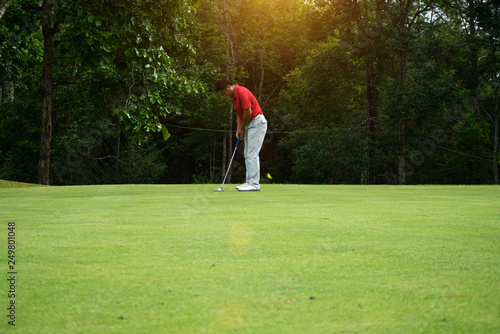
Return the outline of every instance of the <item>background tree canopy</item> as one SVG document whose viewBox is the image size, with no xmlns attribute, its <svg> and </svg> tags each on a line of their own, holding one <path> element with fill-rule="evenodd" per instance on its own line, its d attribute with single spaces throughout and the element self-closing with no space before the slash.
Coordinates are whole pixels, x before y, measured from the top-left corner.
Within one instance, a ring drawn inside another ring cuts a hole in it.
<svg viewBox="0 0 500 334">
<path fill-rule="evenodd" d="M 261 156 L 262 176 L 270 172 L 275 182 L 313 183 L 390 184 L 440 183 L 461 184 L 498 184 L 499 86 L 500 1 L 383 0 L 338 1 L 322 0 L 205 0 L 201 1 L 167 0 L 12 0 L 1 3 L 0 14 L 0 179 L 49 184 L 164 183 L 220 182 L 234 145 L 235 118 L 230 101 L 213 94 L 213 83 L 222 76 L 249 88 L 256 95 L 270 124 Z M 234 160 L 232 182 L 243 181 L 244 159 L 240 153 Z"/>
</svg>

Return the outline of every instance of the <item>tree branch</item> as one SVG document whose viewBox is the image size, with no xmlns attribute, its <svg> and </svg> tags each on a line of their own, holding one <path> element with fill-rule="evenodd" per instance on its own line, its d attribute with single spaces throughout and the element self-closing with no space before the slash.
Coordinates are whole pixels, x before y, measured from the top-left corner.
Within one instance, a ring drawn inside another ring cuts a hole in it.
<svg viewBox="0 0 500 334">
<path fill-rule="evenodd" d="M 0 19 L 1 19 L 12 2 L 12 0 L 6 0 L 1 4 L 0 5 Z"/>
</svg>

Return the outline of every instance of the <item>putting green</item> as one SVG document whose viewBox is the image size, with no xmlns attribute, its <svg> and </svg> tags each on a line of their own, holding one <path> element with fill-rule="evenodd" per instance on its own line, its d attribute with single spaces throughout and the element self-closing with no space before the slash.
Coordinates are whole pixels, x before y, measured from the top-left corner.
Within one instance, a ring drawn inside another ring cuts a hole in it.
<svg viewBox="0 0 500 334">
<path fill-rule="evenodd" d="M 0 252 L 3 277 L 0 287 L 1 318 L 0 333 L 9 330 L 9 302 L 15 301 L 15 332 L 20 333 L 446 333 L 499 333 L 500 327 L 500 188 L 493 186 L 323 186 L 262 184 L 262 192 L 239 193 L 230 185 L 224 185 L 225 192 L 214 192 L 220 185 L 128 185 L 14 188 L 0 188 Z M 15 274 L 8 274 L 9 222 L 14 222 Z M 14 275 L 15 297 L 7 297 L 13 285 L 7 280 Z"/>
</svg>

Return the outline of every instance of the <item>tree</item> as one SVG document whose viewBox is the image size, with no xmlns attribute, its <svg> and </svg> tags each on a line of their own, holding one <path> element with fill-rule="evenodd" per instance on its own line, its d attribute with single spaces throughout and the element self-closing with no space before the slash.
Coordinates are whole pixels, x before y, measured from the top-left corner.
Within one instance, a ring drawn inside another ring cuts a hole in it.
<svg viewBox="0 0 500 334">
<path fill-rule="evenodd" d="M 486 85 L 490 87 L 488 94 L 488 100 L 486 101 L 485 113 L 493 126 L 493 165 L 494 183 L 498 185 L 500 180 L 498 163 L 499 159 L 499 119 L 500 115 L 499 102 L 499 74 L 500 70 L 499 66 L 498 52 L 500 40 L 500 3 L 497 1 L 487 1 L 478 3 L 478 22 L 479 28 L 485 33 L 485 51 L 487 52 L 485 64 L 485 73 L 482 78 Z"/>
<path fill-rule="evenodd" d="M 44 0 L 41 6 L 42 20 L 41 24 L 44 44 L 41 85 L 42 99 L 43 103 L 42 107 L 41 128 L 40 158 L 39 161 L 39 184 L 50 185 L 50 156 L 52 136 L 52 75 L 54 52 L 54 37 L 59 30 L 62 18 L 53 20 L 54 3 L 50 0 Z"/>
<path fill-rule="evenodd" d="M 408 69 L 408 58 L 411 45 L 417 41 L 418 30 L 414 29 L 416 23 L 421 19 L 425 19 L 425 14 L 433 7 L 433 0 L 427 2 L 423 2 L 411 0 L 406 0 L 397 2 L 390 7 L 390 30 L 391 42 L 388 47 L 391 51 L 390 57 L 393 71 L 392 75 L 395 85 L 393 88 L 400 92 L 394 95 L 395 100 L 393 116 L 393 120 L 397 123 L 397 139 L 399 146 L 397 153 L 398 175 L 398 184 L 406 184 L 406 160 L 407 160 L 405 147 L 407 142 L 406 137 L 406 130 L 408 126 L 408 122 L 414 117 L 411 112 L 412 107 L 405 98 L 408 92 L 404 89 L 406 85 Z M 425 111 L 430 112 L 431 108 Z"/>
<path fill-rule="evenodd" d="M 196 94 L 203 88 L 196 81 L 179 74 L 177 70 L 189 64 L 194 50 L 184 34 L 187 27 L 187 19 L 194 7 L 186 6 L 184 1 L 168 2 L 157 0 L 113 1 L 102 0 L 90 3 L 75 4 L 64 20 L 64 34 L 60 37 L 66 47 L 68 53 L 74 55 L 73 67 L 77 73 L 102 68 L 106 68 L 122 77 L 124 86 L 122 91 L 113 102 L 115 106 L 113 111 L 119 123 L 119 128 L 123 126 L 128 140 L 138 144 L 147 141 L 148 133 L 161 132 L 165 140 L 169 137 L 168 130 L 160 123 L 161 117 L 173 112 L 178 112 L 184 95 Z M 120 156 L 120 141 L 117 141 L 116 158 Z M 61 10 L 62 5 L 54 8 Z"/>
<path fill-rule="evenodd" d="M 336 27 L 320 34 L 326 37 L 331 36 L 342 41 L 342 52 L 349 56 L 353 62 L 361 63 L 364 68 L 364 99 L 366 108 L 364 124 L 373 144 L 367 147 L 368 165 L 367 174 L 367 182 L 373 182 L 375 173 L 372 165 L 375 159 L 375 152 L 374 148 L 377 144 L 380 128 L 379 116 L 380 102 L 380 90 L 386 62 L 390 54 L 390 50 L 388 46 L 389 29 L 391 17 L 391 4 L 384 1 L 377 1 L 368 0 L 364 1 L 345 2 L 323 1 L 315 2 L 318 8 L 315 20 L 322 23 L 320 29 L 331 26 Z"/>
<path fill-rule="evenodd" d="M 225 0 L 205 1 L 197 15 L 198 23 L 203 32 L 199 41 L 201 58 L 209 61 L 214 67 L 219 68 L 221 73 L 220 77 L 230 78 L 234 82 L 247 75 L 239 72 L 240 65 L 239 52 L 239 44 L 237 30 L 233 23 L 233 17 L 229 2 Z M 222 142 L 222 163 L 221 170 L 226 170 L 226 166 L 232 153 L 233 127 L 233 111 L 232 107 L 229 103 L 224 106 L 219 106 L 226 110 L 226 124 L 222 126 L 225 130 Z M 227 182 L 231 184 L 232 176 L 232 168 L 228 173 Z M 213 86 L 214 80 L 209 84 Z M 215 174 L 211 171 L 211 175 Z"/>
<path fill-rule="evenodd" d="M 285 83 L 284 76 L 294 67 L 305 52 L 302 51 L 307 31 L 306 26 L 305 5 L 300 1 L 279 0 L 273 1 L 257 1 L 239 0 L 230 2 L 223 0 L 203 1 L 197 14 L 203 33 L 200 37 L 200 47 L 199 57 L 211 63 L 221 72 L 221 76 L 228 77 L 235 83 L 247 86 L 256 96 L 264 110 L 269 120 L 273 120 L 272 114 L 274 107 L 271 103 L 273 97 L 277 98 L 279 90 Z M 223 148 L 222 170 L 232 154 L 232 144 L 234 137 L 231 133 L 234 120 L 233 112 L 230 105 L 227 109 L 228 118 Z M 227 180 L 231 181 L 231 170 Z"/>
<path fill-rule="evenodd" d="M 439 21 L 443 22 L 443 38 L 452 38 L 455 43 L 461 46 L 460 52 L 455 57 L 451 57 L 450 61 L 456 69 L 456 80 L 468 90 L 472 106 L 472 111 L 478 126 L 469 126 L 470 130 L 483 127 L 485 121 L 490 123 L 493 128 L 491 143 L 487 143 L 477 138 L 475 147 L 470 147 L 471 154 L 483 151 L 487 145 L 492 152 L 493 168 L 493 183 L 498 184 L 498 108 L 496 103 L 498 91 L 498 68 L 497 53 L 500 28 L 498 24 L 499 17 L 497 1 L 487 1 L 471 0 L 463 1 L 458 0 L 450 2 L 445 2 L 440 6 Z M 463 117 L 468 123 L 469 115 L 468 110 L 464 108 Z M 478 134 L 483 132 L 473 131 Z"/>
<path fill-rule="evenodd" d="M 32 180 L 34 155 L 39 155 L 40 183 L 213 182 L 225 171 L 235 140 L 231 133 L 234 119 L 230 101 L 220 99 L 212 93 L 214 80 L 225 76 L 251 89 L 259 100 L 269 122 L 269 132 L 263 152 L 262 167 L 269 170 L 278 181 L 311 182 L 392 182 L 400 184 L 422 182 L 498 183 L 498 108 L 498 73 L 499 11 L 497 1 L 468 0 L 334 1 L 330 0 L 202 1 L 198 7 L 183 0 L 94 0 L 76 1 L 54 0 L 13 0 L 2 2 L 0 28 L 0 110 L 0 172 L 3 177 Z M 43 110 L 43 126 L 34 126 L 40 121 L 29 110 Z M 29 161 L 29 167 L 14 169 L 19 161 Z M 234 178 L 238 177 L 238 160 L 236 156 Z"/>
<path fill-rule="evenodd" d="M 53 96 L 59 94 L 60 87 L 74 85 L 82 76 L 103 71 L 118 78 L 120 88 L 106 106 L 106 113 L 117 122 L 117 135 L 116 158 L 120 158 L 121 144 L 142 145 L 149 141 L 152 133 L 160 132 L 165 140 L 169 137 L 169 132 L 160 122 L 166 114 L 179 112 L 188 97 L 199 94 L 203 89 L 201 84 L 185 75 L 194 64 L 194 50 L 189 40 L 189 21 L 194 12 L 194 7 L 185 1 L 171 1 L 155 0 L 71 2 L 58 0 L 46 0 L 40 3 L 25 1 L 20 2 L 29 14 L 25 20 L 31 21 L 39 19 L 44 45 L 44 55 L 42 64 L 42 129 L 40 147 L 39 182 L 45 184 L 51 183 L 50 169 L 55 166 L 50 155 L 54 128 L 52 123 L 54 110 L 60 112 L 58 104 L 54 105 Z M 7 29 L 20 25 L 15 23 Z M 133 152 L 131 148 L 122 151 Z"/>
</svg>

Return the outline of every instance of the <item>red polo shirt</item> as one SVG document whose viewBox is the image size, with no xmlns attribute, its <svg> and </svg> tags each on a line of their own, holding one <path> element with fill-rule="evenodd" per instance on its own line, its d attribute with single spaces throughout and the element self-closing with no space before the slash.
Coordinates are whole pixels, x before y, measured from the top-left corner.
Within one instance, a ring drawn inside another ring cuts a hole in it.
<svg viewBox="0 0 500 334">
<path fill-rule="evenodd" d="M 234 98 L 233 96 L 232 102 L 238 116 L 242 121 L 243 117 L 243 111 L 249 108 L 251 108 L 252 115 L 251 116 L 250 121 L 259 115 L 263 113 L 254 95 L 246 88 L 241 86 L 235 85 Z"/>
</svg>

